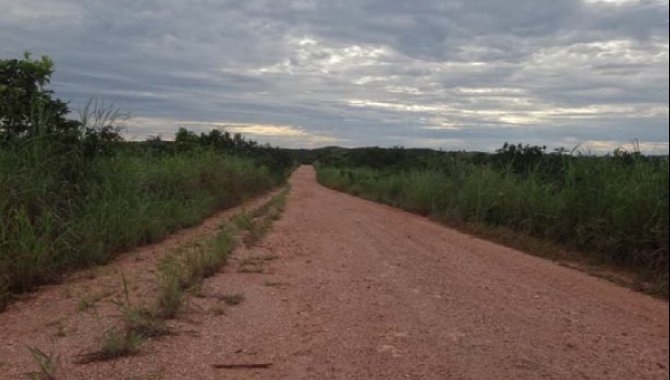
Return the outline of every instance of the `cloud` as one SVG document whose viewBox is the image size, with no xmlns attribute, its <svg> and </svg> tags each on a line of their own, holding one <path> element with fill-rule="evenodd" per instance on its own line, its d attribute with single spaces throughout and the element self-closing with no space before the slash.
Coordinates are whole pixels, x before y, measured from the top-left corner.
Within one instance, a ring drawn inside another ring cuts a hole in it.
<svg viewBox="0 0 670 380">
<path fill-rule="evenodd" d="M 17 57 L 25 50 L 52 56 L 57 64 L 51 88 L 77 108 L 91 95 L 100 95 L 135 115 L 127 133 L 136 138 L 158 134 L 169 137 L 184 123 L 199 129 L 222 126 L 253 138 L 286 146 L 346 145 L 425 146 L 458 149 L 492 150 L 508 141 L 570 146 L 590 141 L 599 149 L 640 139 L 642 148 L 668 150 L 668 2 L 655 0 L 481 0 L 429 0 L 418 2 L 395 0 L 290 0 L 204 1 L 163 0 L 98 2 L 90 0 L 0 0 L 1 58 Z"/>
</svg>

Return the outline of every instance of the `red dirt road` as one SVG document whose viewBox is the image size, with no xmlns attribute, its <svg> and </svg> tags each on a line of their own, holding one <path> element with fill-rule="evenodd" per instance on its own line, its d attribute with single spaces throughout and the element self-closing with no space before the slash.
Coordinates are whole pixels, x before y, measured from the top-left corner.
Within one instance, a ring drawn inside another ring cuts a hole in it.
<svg viewBox="0 0 670 380">
<path fill-rule="evenodd" d="M 150 341 L 139 356 L 81 366 L 71 364 L 71 353 L 64 352 L 62 378 L 125 378 L 161 374 L 164 378 L 353 379 L 435 379 L 578 378 L 668 379 L 668 303 L 629 290 L 554 263 L 448 229 L 425 218 L 327 189 L 316 184 L 312 167 L 300 167 L 291 178 L 292 188 L 284 214 L 258 248 L 237 251 L 230 265 L 221 273 L 205 281 L 203 288 L 204 298 L 194 298 L 186 311 L 175 324 L 179 334 Z M 250 256 L 269 257 L 262 273 L 239 273 L 235 262 Z M 224 314 L 219 313 L 217 295 L 240 293 L 246 298 L 240 305 L 226 307 Z M 266 369 L 216 369 L 215 364 L 273 363 Z"/>
</svg>

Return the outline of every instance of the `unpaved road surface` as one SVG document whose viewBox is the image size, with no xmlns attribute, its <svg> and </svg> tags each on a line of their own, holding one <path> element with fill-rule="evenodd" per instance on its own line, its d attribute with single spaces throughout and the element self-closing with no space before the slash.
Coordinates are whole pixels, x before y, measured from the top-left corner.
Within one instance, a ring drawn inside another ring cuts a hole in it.
<svg viewBox="0 0 670 380">
<path fill-rule="evenodd" d="M 150 341 L 139 356 L 81 366 L 71 364 L 71 352 L 62 351 L 62 378 L 125 378 L 156 375 L 182 379 L 276 379 L 469 379 L 546 378 L 569 379 L 605 378 L 632 379 L 668 379 L 668 303 L 620 287 L 569 268 L 445 228 L 424 218 L 327 189 L 317 184 L 312 167 L 300 167 L 291 178 L 292 187 L 285 213 L 258 247 L 240 250 L 223 272 L 205 281 L 201 297 L 194 297 L 186 312 L 175 323 L 178 334 Z M 268 257 L 261 273 L 243 273 L 236 269 L 249 256 Z M 243 293 L 245 301 L 222 312 L 217 295 Z M 272 364 L 267 368 L 224 369 L 212 367 L 217 364 L 261 364 Z"/>
</svg>

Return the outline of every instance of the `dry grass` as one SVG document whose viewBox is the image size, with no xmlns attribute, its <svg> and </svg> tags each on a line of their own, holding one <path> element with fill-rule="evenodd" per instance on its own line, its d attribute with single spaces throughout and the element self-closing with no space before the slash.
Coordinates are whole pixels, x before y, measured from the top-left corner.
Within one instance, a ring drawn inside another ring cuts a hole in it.
<svg viewBox="0 0 670 380">
<path fill-rule="evenodd" d="M 34 361 L 38 366 L 38 371 L 28 373 L 27 376 L 32 379 L 39 380 L 56 380 L 57 365 L 58 367 L 57 361 L 52 352 L 48 354 L 36 347 L 30 347 L 29 345 L 28 349 Z"/>
</svg>

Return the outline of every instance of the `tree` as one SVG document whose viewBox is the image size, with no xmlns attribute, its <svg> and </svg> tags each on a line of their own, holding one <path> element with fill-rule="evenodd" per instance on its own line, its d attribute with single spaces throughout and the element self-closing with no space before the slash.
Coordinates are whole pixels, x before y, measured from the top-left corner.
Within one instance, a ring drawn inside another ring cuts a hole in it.
<svg viewBox="0 0 670 380">
<path fill-rule="evenodd" d="M 77 135 L 80 123 L 66 118 L 69 111 L 66 103 L 54 98 L 52 91 L 45 89 L 53 72 L 53 62 L 47 56 L 43 56 L 39 59 L 32 59 L 30 54 L 26 52 L 23 59 L 0 60 L 0 143 L 6 143 L 37 135 L 41 133 L 56 133 L 62 135 Z"/>
<path fill-rule="evenodd" d="M 496 150 L 496 154 L 493 156 L 495 161 L 504 166 L 511 166 L 517 173 L 525 172 L 533 168 L 541 161 L 545 158 L 546 146 L 538 146 L 524 145 L 520 143 L 516 145 L 505 142 L 501 148 Z"/>
<path fill-rule="evenodd" d="M 197 134 L 182 127 L 181 126 L 175 135 L 175 141 L 177 148 L 181 151 L 189 150 L 194 148 L 198 145 L 200 140 Z"/>
</svg>

